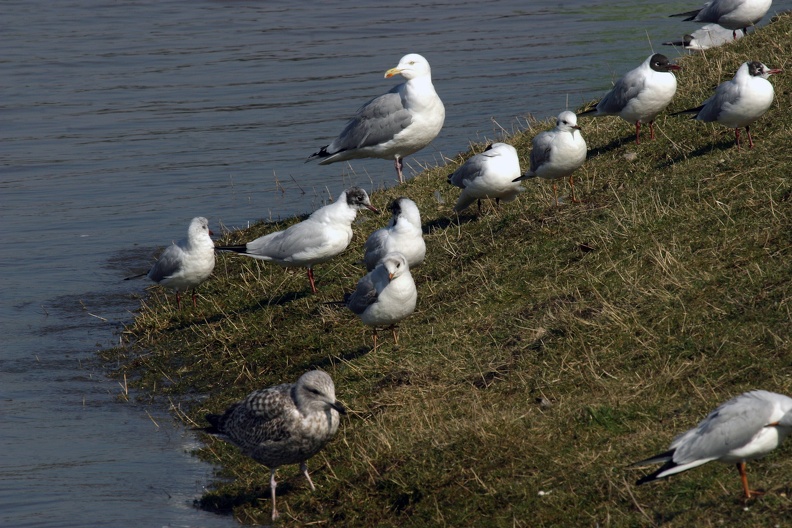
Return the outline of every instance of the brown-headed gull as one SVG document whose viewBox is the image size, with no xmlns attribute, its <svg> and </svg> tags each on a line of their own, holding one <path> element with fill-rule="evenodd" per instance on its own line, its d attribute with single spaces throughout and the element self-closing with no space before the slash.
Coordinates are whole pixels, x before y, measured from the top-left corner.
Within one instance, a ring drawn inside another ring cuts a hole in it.
<svg viewBox="0 0 792 528">
<path fill-rule="evenodd" d="M 411 270 L 422 263 L 425 257 L 426 247 L 423 236 L 420 213 L 414 201 L 405 197 L 401 197 L 394 200 L 390 206 L 392 217 L 387 226 L 374 231 L 368 238 L 365 244 L 365 254 L 364 259 L 367 271 L 372 271 L 388 253 L 401 252 L 406 258 Z"/>
<path fill-rule="evenodd" d="M 493 143 L 482 152 L 474 155 L 463 163 L 458 169 L 448 176 L 448 183 L 460 187 L 462 191 L 454 208 L 455 212 L 459 213 L 478 200 L 479 213 L 482 199 L 494 199 L 498 205 L 502 199 L 505 202 L 511 202 L 524 190 L 521 183 L 513 181 L 521 175 L 518 155 L 514 147 L 505 143 Z"/>
<path fill-rule="evenodd" d="M 664 463 L 658 470 L 637 480 L 637 485 L 673 475 L 715 460 L 725 463 L 736 463 L 746 499 L 761 493 L 749 489 L 745 468 L 746 461 L 763 457 L 779 446 L 792 430 L 792 397 L 762 390 L 755 390 L 740 395 L 720 405 L 694 428 L 680 435 L 672 442 L 668 451 L 634 464 L 636 466 Z"/>
<path fill-rule="evenodd" d="M 196 217 L 191 220 L 186 238 L 178 241 L 165 249 L 157 261 L 146 275 L 153 281 L 163 286 L 173 289 L 176 293 L 177 307 L 181 309 L 180 298 L 180 293 L 192 289 L 192 295 L 193 305 L 196 306 L 196 297 L 195 288 L 209 278 L 215 266 L 215 246 L 210 236 L 213 234 L 209 228 L 209 221 L 203 217 Z M 130 278 L 143 276 L 138 275 Z"/>
<path fill-rule="evenodd" d="M 653 125 L 655 117 L 666 108 L 676 93 L 677 82 L 672 70 L 681 70 L 679 66 L 670 62 L 667 57 L 661 54 L 652 54 L 640 66 L 628 72 L 616 82 L 613 88 L 591 109 L 578 114 L 580 116 L 602 116 L 617 115 L 629 123 L 634 124 L 636 128 L 636 143 L 640 143 L 640 132 L 641 124 L 648 123 L 650 128 L 650 140 L 655 138 Z"/>
<path fill-rule="evenodd" d="M 742 30 L 731 31 L 716 24 L 708 24 L 689 34 L 684 35 L 683 40 L 679 41 L 663 42 L 664 45 L 684 47 L 685 49 L 693 51 L 702 51 L 723 45 L 743 37 L 744 34 Z"/>
<path fill-rule="evenodd" d="M 712 23 L 717 24 L 725 28 L 733 30 L 733 39 L 737 38 L 736 31 L 742 29 L 744 33 L 749 26 L 753 26 L 763 18 L 772 4 L 772 0 L 710 0 L 702 8 L 687 12 L 669 15 L 671 17 L 688 17 L 683 20 L 704 23 Z"/>
<path fill-rule="evenodd" d="M 397 324 L 414 312 L 417 300 L 417 292 L 406 257 L 400 253 L 389 253 L 375 269 L 359 280 L 355 291 L 347 300 L 347 307 L 358 316 L 365 325 L 373 327 L 374 350 L 377 350 L 377 327 L 389 327 L 393 330 L 394 343 L 398 344 Z"/>
<path fill-rule="evenodd" d="M 334 384 L 330 376 L 322 371 L 315 370 L 304 373 L 294 384 L 283 384 L 252 392 L 244 399 L 231 405 L 222 415 L 208 413 L 205 418 L 211 425 L 200 430 L 220 438 L 237 446 L 243 454 L 270 468 L 270 485 L 273 521 L 279 516 L 276 505 L 276 486 L 275 473 L 279 466 L 298 463 L 312 490 L 316 490 L 307 470 L 306 461 L 319 452 L 334 436 L 339 426 L 340 414 L 346 414 L 346 408 L 336 400 Z"/>
<path fill-rule="evenodd" d="M 568 176 L 573 202 L 578 202 L 574 192 L 573 173 L 585 162 L 587 151 L 587 145 L 580 132 L 576 116 L 571 110 L 559 113 L 555 129 L 538 133 L 532 140 L 532 150 L 530 156 L 530 166 L 527 173 L 513 180 L 515 182 L 535 177 L 551 180 L 563 178 Z M 553 181 L 553 188 L 555 203 L 558 207 L 557 184 Z"/>
<path fill-rule="evenodd" d="M 371 205 L 368 194 L 362 188 L 353 187 L 344 191 L 337 201 L 314 211 L 307 219 L 284 230 L 271 233 L 242 245 L 228 246 L 219 246 L 215 249 L 222 251 L 232 251 L 252 258 L 274 262 L 285 267 L 306 267 L 312 292 L 316 293 L 313 271 L 313 266 L 327 261 L 343 252 L 349 244 L 353 235 L 351 224 L 355 220 L 358 210 L 365 208 L 377 213 L 380 212 Z"/>
<path fill-rule="evenodd" d="M 419 54 L 408 54 L 401 59 L 398 65 L 385 73 L 386 79 L 398 74 L 408 80 L 396 86 L 388 92 L 364 104 L 347 124 L 339 136 L 329 144 L 310 156 L 308 160 L 319 158 L 322 165 L 346 160 L 371 157 L 387 159 L 393 159 L 400 184 L 404 182 L 402 171 L 404 157 L 423 149 L 439 134 L 445 120 L 445 108 L 432 83 L 430 66 L 427 60 Z"/>
<path fill-rule="evenodd" d="M 754 144 L 750 132 L 750 125 L 761 117 L 771 106 L 774 98 L 774 90 L 772 85 L 767 79 L 770 75 L 781 73 L 781 69 L 771 69 L 757 61 L 743 63 L 731 80 L 721 83 L 716 89 L 715 94 L 705 101 L 701 106 L 671 114 L 676 115 L 690 113 L 694 114 L 694 119 L 706 122 L 717 122 L 727 127 L 735 129 L 735 143 L 740 149 L 740 128 L 745 127 L 749 142 L 749 147 L 753 148 Z"/>
</svg>

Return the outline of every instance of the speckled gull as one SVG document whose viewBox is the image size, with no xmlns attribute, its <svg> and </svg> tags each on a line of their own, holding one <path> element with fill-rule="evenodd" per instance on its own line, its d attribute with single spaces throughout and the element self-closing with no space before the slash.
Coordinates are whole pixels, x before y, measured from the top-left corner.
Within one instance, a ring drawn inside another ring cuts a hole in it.
<svg viewBox="0 0 792 528">
<path fill-rule="evenodd" d="M 552 130 L 541 132 L 533 138 L 529 169 L 527 173 L 513 180 L 515 182 L 534 177 L 552 180 L 563 178 L 569 175 L 569 181 L 573 202 L 578 202 L 574 193 L 573 174 L 586 160 L 587 146 L 580 132 L 580 128 L 577 124 L 577 117 L 573 112 L 565 111 L 558 115 L 556 127 Z M 558 207 L 557 185 L 554 181 L 553 188 L 555 203 Z"/>
<path fill-rule="evenodd" d="M 388 92 L 364 104 L 347 124 L 339 136 L 329 144 L 310 156 L 308 160 L 319 158 L 322 165 L 352 159 L 372 157 L 394 160 L 399 182 L 404 183 L 402 158 L 425 148 L 439 133 L 445 120 L 445 109 L 432 84 L 431 71 L 428 61 L 419 54 L 408 54 L 401 59 L 398 65 L 385 73 L 386 78 L 399 74 L 408 80 L 404 83 L 399 84 Z"/>
<path fill-rule="evenodd" d="M 448 182 L 463 189 L 454 208 L 455 212 L 459 213 L 478 200 L 479 213 L 482 199 L 494 199 L 498 205 L 502 199 L 505 202 L 511 202 L 524 190 L 521 183 L 513 181 L 521 175 L 518 155 L 514 147 L 505 143 L 497 143 L 490 144 L 483 152 L 474 155 L 467 160 L 454 172 L 448 176 Z"/>
<path fill-rule="evenodd" d="M 191 222 L 188 231 L 187 238 L 180 240 L 165 249 L 156 262 L 147 274 L 148 278 L 161 285 L 176 290 L 177 308 L 181 308 L 180 299 L 180 292 L 193 290 L 192 297 L 193 303 L 196 307 L 196 297 L 195 288 L 209 278 L 215 266 L 215 246 L 210 236 L 213 234 L 209 228 L 209 221 L 203 217 L 194 217 Z"/>
<path fill-rule="evenodd" d="M 379 265 L 360 280 L 355 291 L 347 300 L 347 305 L 352 312 L 359 316 L 361 320 L 365 325 L 373 327 L 374 350 L 377 350 L 377 327 L 390 327 L 393 332 L 394 342 L 398 344 L 397 324 L 414 312 L 417 300 L 417 291 L 405 256 L 400 253 L 390 253 L 383 259 Z"/>
<path fill-rule="evenodd" d="M 648 123 L 650 128 L 650 140 L 655 138 L 653 123 L 657 115 L 667 107 L 676 93 L 677 82 L 672 70 L 680 70 L 681 67 L 670 62 L 667 57 L 661 54 L 652 54 L 640 66 L 628 72 L 617 81 L 614 86 L 598 103 L 595 108 L 578 114 L 580 116 L 602 116 L 617 115 L 629 123 L 634 124 L 636 128 L 636 143 L 640 143 L 640 131 L 642 123 Z"/>
<path fill-rule="evenodd" d="M 705 23 L 714 23 L 734 31 L 733 38 L 737 39 L 736 30 L 742 29 L 744 33 L 749 26 L 753 26 L 761 20 L 770 8 L 773 0 L 710 0 L 702 8 L 687 12 L 669 15 L 671 17 L 688 17 L 683 20 Z"/>
<path fill-rule="evenodd" d="M 774 98 L 774 90 L 772 85 L 767 79 L 770 75 L 781 73 L 781 69 L 771 69 L 757 61 L 743 63 L 737 71 L 733 79 L 720 84 L 716 89 L 715 94 L 705 101 L 701 106 L 671 114 L 676 115 L 690 113 L 694 114 L 694 119 L 706 122 L 717 122 L 725 126 L 735 129 L 735 143 L 740 149 L 740 128 L 745 127 L 749 142 L 749 148 L 753 148 L 754 144 L 750 132 L 750 124 L 759 119 L 771 106 Z"/>
<path fill-rule="evenodd" d="M 658 470 L 637 480 L 638 485 L 685 471 L 715 460 L 725 463 L 736 463 L 746 499 L 762 493 L 749 489 L 745 467 L 746 461 L 763 457 L 779 446 L 792 431 L 792 397 L 762 390 L 755 390 L 740 395 L 720 405 L 694 428 L 680 435 L 672 442 L 668 451 L 637 463 L 632 466 L 664 463 Z"/>
<path fill-rule="evenodd" d="M 236 252 L 249 257 L 273 262 L 286 267 L 306 267 L 312 292 L 317 293 L 313 273 L 313 266 L 327 261 L 343 252 L 349 244 L 353 235 L 351 224 L 355 220 L 358 210 L 365 208 L 379 214 L 379 211 L 371 205 L 367 192 L 359 187 L 353 187 L 344 191 L 337 201 L 316 210 L 307 219 L 284 230 L 268 234 L 243 245 L 227 246 L 218 246 L 216 250 Z"/>
<path fill-rule="evenodd" d="M 336 400 L 334 384 L 328 373 L 316 370 L 307 372 L 293 384 L 283 384 L 252 392 L 244 399 L 231 405 L 222 415 L 207 414 L 206 419 L 212 425 L 202 430 L 237 446 L 243 454 L 270 468 L 270 485 L 273 521 L 279 516 L 276 505 L 276 488 L 275 473 L 279 466 L 298 463 L 312 490 L 316 490 L 307 470 L 306 461 L 319 452 L 334 436 L 339 426 L 340 414 L 346 414 L 346 408 Z"/>
<path fill-rule="evenodd" d="M 365 244 L 365 254 L 364 259 L 367 271 L 372 271 L 389 252 L 400 252 L 405 256 L 411 269 L 420 265 L 425 258 L 426 248 L 423 235 L 420 213 L 414 201 L 405 197 L 401 197 L 394 200 L 390 206 L 392 217 L 387 226 L 374 231 L 368 238 Z"/>
<path fill-rule="evenodd" d="M 686 34 L 681 41 L 663 42 L 664 45 L 678 46 L 693 51 L 702 51 L 723 45 L 743 37 L 744 34 L 742 30 L 731 31 L 716 24 L 707 24 L 690 34 Z"/>
</svg>

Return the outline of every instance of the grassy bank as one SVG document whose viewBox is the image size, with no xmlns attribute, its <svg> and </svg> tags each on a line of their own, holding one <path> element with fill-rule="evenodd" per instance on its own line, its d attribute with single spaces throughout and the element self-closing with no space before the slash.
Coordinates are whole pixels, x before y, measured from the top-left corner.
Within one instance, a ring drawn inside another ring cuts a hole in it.
<svg viewBox="0 0 792 528">
<path fill-rule="evenodd" d="M 733 130 L 684 118 L 660 116 L 657 141 L 634 144 L 634 128 L 616 117 L 581 120 L 590 156 L 575 178 L 582 203 L 554 207 L 551 186 L 532 179 L 517 202 L 456 218 L 451 210 L 459 191 L 444 181 L 464 157 L 420 174 L 405 185 L 373 195 L 379 209 L 401 194 L 414 199 L 422 212 L 427 244 L 427 261 L 414 272 L 419 294 L 418 309 L 402 326 L 398 348 L 384 332 L 378 352 L 370 352 L 370 333 L 349 310 L 325 304 L 352 290 L 365 269 L 358 264 L 366 236 L 387 220 L 363 212 L 352 245 L 342 256 L 316 269 L 318 295 L 311 295 L 305 274 L 233 255 L 220 255 L 214 276 L 203 287 L 198 306 L 179 311 L 162 290 L 154 290 L 127 331 L 128 346 L 107 352 L 142 393 L 181 403 L 179 416 L 191 425 L 257 388 L 292 380 L 315 366 L 332 374 L 339 399 L 351 410 L 333 442 L 308 464 L 318 489 L 312 493 L 294 465 L 280 469 L 279 504 L 283 524 L 323 523 L 332 526 L 652 526 L 770 526 L 792 520 L 792 442 L 748 468 L 751 485 L 769 493 L 745 505 L 735 468 L 713 463 L 661 482 L 635 487 L 633 483 L 643 472 L 625 466 L 665 449 L 676 434 L 694 425 L 720 402 L 755 387 L 792 395 L 792 17 L 786 17 L 725 48 L 684 59 L 672 112 L 700 104 L 719 82 L 731 78 L 742 61 L 757 60 L 788 71 L 772 78 L 777 97 L 769 113 L 752 127 L 756 148 L 736 150 Z M 269 522 L 268 472 L 222 442 L 209 439 L 199 455 L 219 465 L 220 484 L 200 501 L 208 509 L 231 509 L 241 522 Z M 533 134 L 552 125 L 544 122 L 507 140 L 518 148 L 525 169 Z M 222 243 L 239 243 L 286 226 L 289 222 L 227 234 Z"/>
</svg>

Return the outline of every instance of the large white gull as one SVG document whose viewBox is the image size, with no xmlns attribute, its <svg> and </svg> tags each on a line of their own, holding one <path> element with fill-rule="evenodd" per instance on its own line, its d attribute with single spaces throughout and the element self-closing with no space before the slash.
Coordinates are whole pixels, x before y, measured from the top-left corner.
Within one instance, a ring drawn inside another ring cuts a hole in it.
<svg viewBox="0 0 792 528">
<path fill-rule="evenodd" d="M 403 183 L 403 158 L 425 148 L 439 133 L 445 120 L 445 108 L 432 83 L 431 70 L 428 61 L 420 54 L 408 54 L 401 59 L 398 65 L 385 73 L 386 78 L 399 74 L 408 80 L 396 86 L 388 92 L 364 104 L 347 124 L 337 138 L 310 156 L 308 160 L 319 158 L 322 165 L 336 162 L 369 157 L 393 159 L 399 182 Z"/>
<path fill-rule="evenodd" d="M 792 398 L 784 395 L 761 390 L 744 393 L 720 405 L 694 428 L 680 435 L 672 442 L 668 451 L 637 463 L 632 466 L 664 463 L 658 470 L 637 480 L 638 485 L 688 470 L 715 460 L 725 463 L 736 463 L 746 499 L 762 493 L 749 489 L 745 467 L 746 461 L 763 457 L 779 446 L 792 431 Z"/>
</svg>

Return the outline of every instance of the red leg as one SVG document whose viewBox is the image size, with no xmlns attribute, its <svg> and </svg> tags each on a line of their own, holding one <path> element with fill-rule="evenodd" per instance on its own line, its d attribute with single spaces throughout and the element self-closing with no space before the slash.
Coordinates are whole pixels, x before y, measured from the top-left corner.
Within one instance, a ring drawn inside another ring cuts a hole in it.
<svg viewBox="0 0 792 528">
<path fill-rule="evenodd" d="M 749 147 L 751 150 L 754 146 L 750 132 L 750 130 L 749 126 L 746 126 L 746 131 L 749 141 Z"/>
<path fill-rule="evenodd" d="M 181 310 L 179 309 L 181 309 L 180 299 L 180 295 L 178 290 L 176 291 L 177 309 Z"/>
<path fill-rule="evenodd" d="M 655 139 L 655 135 L 653 125 L 654 121 L 653 120 L 649 122 L 650 132 L 650 139 L 653 140 Z"/>
<path fill-rule="evenodd" d="M 402 171 L 403 165 L 402 158 L 398 157 L 395 158 L 395 162 L 394 164 L 397 171 L 399 183 L 404 183 L 404 180 Z"/>
<path fill-rule="evenodd" d="M 557 184 L 553 183 L 553 187 L 555 204 L 558 208 L 559 207 L 559 203 L 557 195 Z"/>
<path fill-rule="evenodd" d="M 736 145 L 739 151 L 740 147 L 740 130 L 741 129 L 737 128 L 735 130 Z"/>
<path fill-rule="evenodd" d="M 313 273 L 312 268 L 308 267 L 307 270 L 309 280 L 312 292 L 313 294 L 317 293 L 317 290 L 315 286 L 314 277 Z"/>
<path fill-rule="evenodd" d="M 640 121 L 637 121 L 636 124 L 636 144 L 640 144 L 640 131 L 641 125 Z"/>
<path fill-rule="evenodd" d="M 573 177 L 571 174 L 569 178 L 569 183 L 571 188 L 572 202 L 575 203 L 580 203 L 580 199 L 579 201 L 575 196 L 575 190 L 573 181 Z"/>
<path fill-rule="evenodd" d="M 194 307 L 197 307 L 196 298 L 196 292 L 194 288 L 192 294 L 192 299 Z"/>
</svg>

